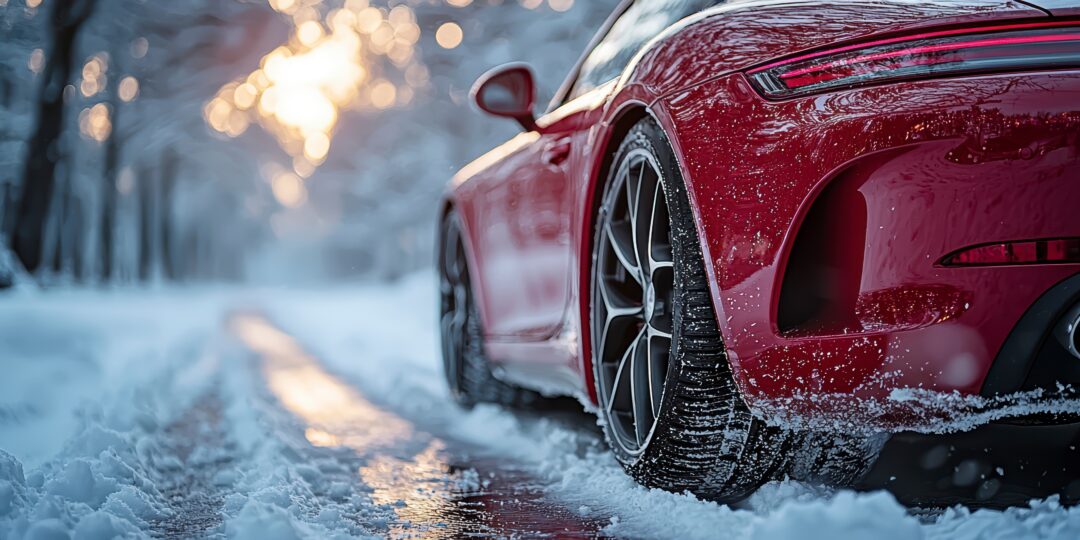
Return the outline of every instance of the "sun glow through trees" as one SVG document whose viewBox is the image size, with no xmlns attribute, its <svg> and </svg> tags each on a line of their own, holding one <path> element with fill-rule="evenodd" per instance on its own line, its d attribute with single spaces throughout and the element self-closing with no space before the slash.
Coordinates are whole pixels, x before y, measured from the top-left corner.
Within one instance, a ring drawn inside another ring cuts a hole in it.
<svg viewBox="0 0 1080 540">
<path fill-rule="evenodd" d="M 269 7 L 291 20 L 291 33 L 287 41 L 263 56 L 258 67 L 247 76 L 224 85 L 203 107 L 204 120 L 213 130 L 229 137 L 240 137 L 253 123 L 272 135 L 291 161 L 287 166 L 262 167 L 276 172 L 265 178 L 280 204 L 291 208 L 306 200 L 306 181 L 327 158 L 342 114 L 349 110 L 380 110 L 409 105 L 420 90 L 428 88 L 430 75 L 427 66 L 421 61 L 417 45 L 422 35 L 412 3 L 399 3 L 393 7 L 373 5 L 367 0 L 266 0 Z M 443 49 L 456 49 L 466 37 L 460 21 L 443 19 L 431 30 L 435 43 Z M 573 6 L 574 0 L 546 0 L 552 11 L 564 11 Z M 474 4 L 473 0 L 428 0 L 454 8 L 464 8 Z M 532 10 L 544 4 L 545 0 L 517 0 L 522 7 Z"/>
<path fill-rule="evenodd" d="M 302 178 L 309 176 L 327 157 L 340 116 L 344 110 L 368 108 L 384 109 L 409 103 L 417 88 L 427 83 L 426 68 L 416 60 L 415 45 L 421 36 L 414 12 L 405 4 L 389 9 L 370 6 L 366 0 L 346 0 L 340 8 L 330 9 L 320 0 L 268 0 L 270 7 L 291 17 L 293 30 L 289 40 L 263 57 L 258 68 L 245 78 L 226 84 L 204 107 L 204 118 L 214 130 L 232 137 L 240 136 L 252 124 L 257 124 L 273 135 L 281 147 L 292 159 L 292 172 Z M 401 87 L 371 73 L 374 56 L 385 56 L 392 68 L 400 71 Z M 275 189 L 279 201 L 290 207 L 303 197 L 296 197 L 297 183 L 270 177 L 273 186 L 289 185 L 290 189 Z"/>
</svg>

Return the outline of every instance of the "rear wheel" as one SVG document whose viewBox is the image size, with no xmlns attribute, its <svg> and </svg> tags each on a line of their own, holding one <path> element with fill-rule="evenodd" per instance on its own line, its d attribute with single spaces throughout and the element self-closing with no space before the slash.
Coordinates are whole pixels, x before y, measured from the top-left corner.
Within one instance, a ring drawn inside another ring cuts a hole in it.
<svg viewBox="0 0 1080 540">
<path fill-rule="evenodd" d="M 762 483 L 785 473 L 798 437 L 754 418 L 741 398 L 731 374 L 715 313 L 693 216 L 675 157 L 661 128 L 651 119 L 644 119 L 632 128 L 615 156 L 604 191 L 595 234 L 591 305 L 594 378 L 606 435 L 619 461 L 634 478 L 646 485 L 674 491 L 688 491 L 714 500 L 733 501 L 746 497 Z"/>
<path fill-rule="evenodd" d="M 476 306 L 466 259 L 460 225 L 456 213 L 450 210 L 444 218 L 441 229 L 441 241 L 438 263 L 440 290 L 440 328 L 444 373 L 451 393 L 457 403 L 465 407 L 470 407 L 481 402 L 485 402 L 516 406 L 532 402 L 537 397 L 534 393 L 505 383 L 494 376 L 484 352 L 482 327 Z"/>
</svg>

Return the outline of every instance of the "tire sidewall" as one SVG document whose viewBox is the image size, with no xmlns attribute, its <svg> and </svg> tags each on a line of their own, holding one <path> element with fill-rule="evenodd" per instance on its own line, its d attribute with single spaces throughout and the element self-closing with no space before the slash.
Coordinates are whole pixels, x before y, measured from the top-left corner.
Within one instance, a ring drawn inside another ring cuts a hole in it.
<svg viewBox="0 0 1080 540">
<path fill-rule="evenodd" d="M 646 117 L 630 130 L 618 148 L 606 178 L 600 208 L 595 224 L 592 248 L 592 265 L 590 273 L 590 301 L 589 306 L 592 367 L 595 393 L 598 397 L 603 396 L 600 368 L 596 349 L 599 345 L 596 334 L 595 305 L 597 294 L 598 253 L 606 217 L 605 213 L 612 198 L 619 195 L 619 190 L 611 189 L 624 161 L 633 153 L 639 150 L 647 151 L 657 166 L 672 223 L 672 247 L 675 260 L 675 276 L 673 337 L 665 381 L 665 391 L 661 401 L 660 416 L 652 427 L 644 449 L 636 453 L 628 452 L 618 441 L 614 429 L 601 403 L 598 414 L 607 440 L 617 460 L 639 481 L 645 465 L 655 460 L 658 449 L 663 448 L 668 425 L 667 418 L 671 413 L 672 393 L 666 390 L 680 377 L 681 364 L 678 360 L 679 342 L 676 334 L 680 327 L 682 306 L 679 300 L 683 265 L 679 264 L 681 251 L 685 248 L 675 236 L 686 237 L 685 232 L 676 235 L 676 227 L 682 227 L 683 223 L 676 223 L 676 212 L 689 212 L 686 192 L 674 153 L 663 131 L 652 117 Z M 693 241 L 697 243 L 697 235 L 693 234 Z"/>
</svg>

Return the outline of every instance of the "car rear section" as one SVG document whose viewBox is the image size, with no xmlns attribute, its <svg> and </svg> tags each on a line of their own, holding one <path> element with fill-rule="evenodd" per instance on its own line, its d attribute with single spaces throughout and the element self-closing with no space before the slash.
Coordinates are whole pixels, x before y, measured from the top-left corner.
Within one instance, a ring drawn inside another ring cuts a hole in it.
<svg viewBox="0 0 1080 540">
<path fill-rule="evenodd" d="M 716 312 L 734 377 L 749 408 L 771 423 L 810 433 L 893 433 L 861 486 L 890 488 L 907 503 L 1021 504 L 1031 496 L 1059 492 L 1067 502 L 1079 500 L 1080 368 L 1075 332 L 1080 318 L 1080 15 L 1074 2 L 855 2 L 835 5 L 753 3 L 724 5 L 667 31 L 622 83 L 649 86 L 661 96 L 652 106 L 676 148 L 694 206 Z M 668 76 L 674 65 L 688 74 L 683 85 Z M 724 43 L 704 51 L 700 43 Z"/>
<path fill-rule="evenodd" d="M 760 414 L 785 422 L 888 430 L 951 431 L 1005 418 L 1026 417 L 1044 423 L 1069 422 L 1076 405 L 1070 384 L 1080 385 L 1080 359 L 1071 352 L 1080 287 L 1080 16 L 1072 3 L 958 2 L 952 3 L 858 2 L 839 6 L 801 5 L 783 12 L 771 4 L 725 6 L 671 31 L 663 45 L 642 56 L 635 81 L 662 89 L 663 96 L 655 105 L 681 156 L 699 221 L 717 312 L 735 376 L 747 402 Z M 732 46 L 677 61 L 691 72 L 689 85 L 665 87 L 669 80 L 651 76 L 687 42 L 721 38 Z"/>
</svg>

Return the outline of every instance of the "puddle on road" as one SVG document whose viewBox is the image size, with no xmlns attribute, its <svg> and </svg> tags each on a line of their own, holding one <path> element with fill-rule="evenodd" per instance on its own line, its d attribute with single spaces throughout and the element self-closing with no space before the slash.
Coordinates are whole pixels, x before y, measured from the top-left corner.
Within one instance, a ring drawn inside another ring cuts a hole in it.
<svg viewBox="0 0 1080 540">
<path fill-rule="evenodd" d="M 414 424 L 369 402 L 357 389 L 332 375 L 292 337 L 258 315 L 244 314 L 231 317 L 228 328 L 249 348 L 257 354 L 270 391 L 285 408 L 305 424 L 305 437 L 314 446 L 352 448 L 365 462 L 357 471 L 361 482 L 371 488 L 374 502 L 394 507 L 399 522 L 390 525 L 390 535 L 431 538 L 494 537 L 597 538 L 604 523 L 588 519 L 546 499 L 542 488 L 522 468 L 495 458 L 474 456 L 474 450 L 418 429 Z"/>
</svg>

